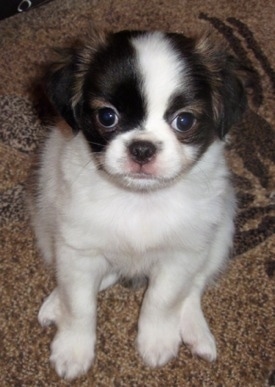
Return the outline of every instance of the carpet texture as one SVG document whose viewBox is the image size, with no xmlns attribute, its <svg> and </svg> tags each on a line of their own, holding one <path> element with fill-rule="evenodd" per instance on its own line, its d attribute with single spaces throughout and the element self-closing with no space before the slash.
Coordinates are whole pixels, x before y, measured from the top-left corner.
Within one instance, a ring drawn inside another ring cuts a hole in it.
<svg viewBox="0 0 275 387">
<path fill-rule="evenodd" d="M 274 359 L 274 273 L 275 263 L 274 259 L 275 143 L 275 0 L 200 0 L 196 1 L 178 0 L 112 0 L 90 1 L 56 0 L 26 13 L 15 16 L 0 22 L 0 135 L 1 185 L 0 189 L 1 247 L 0 376 L 0 386 L 155 386 L 275 386 Z M 203 299 L 203 308 L 217 341 L 218 359 L 214 364 L 209 364 L 192 356 L 186 347 L 182 346 L 178 357 L 163 368 L 153 370 L 144 366 L 134 347 L 138 313 L 144 290 L 132 291 L 119 285 L 99 294 L 97 360 L 87 375 L 71 383 L 60 380 L 49 365 L 49 346 L 56 328 L 42 329 L 37 322 L 37 313 L 42 301 L 54 287 L 53 275 L 44 266 L 37 252 L 24 203 L 24 186 L 35 150 L 46 129 L 43 111 L 35 82 L 42 74 L 44 64 L 51 58 L 51 47 L 63 45 L 86 30 L 90 23 L 112 30 L 126 29 L 160 29 L 187 33 L 208 26 L 214 28 L 229 44 L 238 57 L 255 70 L 255 92 L 252 97 L 253 105 L 240 124 L 233 129 L 227 152 L 232 169 L 239 203 L 234 253 L 227 271 L 214 286 L 207 291 Z"/>
</svg>

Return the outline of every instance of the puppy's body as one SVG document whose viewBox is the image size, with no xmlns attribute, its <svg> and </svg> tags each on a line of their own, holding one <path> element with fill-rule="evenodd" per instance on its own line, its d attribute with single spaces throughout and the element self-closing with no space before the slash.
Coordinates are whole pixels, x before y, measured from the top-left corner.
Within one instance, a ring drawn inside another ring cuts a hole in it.
<svg viewBox="0 0 275 387">
<path fill-rule="evenodd" d="M 125 189 L 106 179 L 104 175 L 91 161 L 91 154 L 86 142 L 81 133 L 69 140 L 56 128 L 48 140 L 41 177 L 41 190 L 50 193 L 37 213 L 37 231 L 41 230 L 41 236 L 38 240 L 48 245 L 47 251 L 48 259 L 52 261 L 54 254 L 53 240 L 58 238 L 57 228 L 62 227 L 62 236 L 68 244 L 75 249 L 92 251 L 105 256 L 115 271 L 124 276 L 147 275 L 155 259 L 154 256 L 164 252 L 169 256 L 171 251 L 194 250 L 200 253 L 208 249 L 209 241 L 214 239 L 217 229 L 228 218 L 232 220 L 234 205 L 233 192 L 228 179 L 228 173 L 223 157 L 222 144 L 213 144 L 211 152 L 207 153 L 193 169 L 186 174 L 185 179 L 181 179 L 170 186 L 156 191 L 141 192 Z M 224 258 L 222 253 L 217 263 Z M 189 266 L 193 260 L 188 258 Z M 210 182 L 208 176 L 212 176 Z"/>
<path fill-rule="evenodd" d="M 209 360 L 216 359 L 215 342 L 201 311 L 200 298 L 204 287 L 223 266 L 232 242 L 235 200 L 223 154 L 223 144 L 220 139 L 245 108 L 243 90 L 225 53 L 217 51 L 203 39 L 198 42 L 174 34 L 123 32 L 99 41 L 92 50 L 84 47 L 78 52 L 73 52 L 53 73 L 48 91 L 55 106 L 75 131 L 75 136 L 65 136 L 58 127 L 54 128 L 44 147 L 38 178 L 38 194 L 32 209 L 34 225 L 39 245 L 45 258 L 56 265 L 58 286 L 44 303 L 39 313 L 39 320 L 44 325 L 54 321 L 59 329 L 52 345 L 51 359 L 59 375 L 71 379 L 87 371 L 94 358 L 97 292 L 115 283 L 120 276 L 132 277 L 144 275 L 150 279 L 140 314 L 137 343 L 140 354 L 150 366 L 160 366 L 176 355 L 181 341 L 189 345 L 193 352 Z M 206 45 L 211 51 L 212 59 L 205 57 Z M 215 55 L 224 63 L 219 64 Z"/>
</svg>

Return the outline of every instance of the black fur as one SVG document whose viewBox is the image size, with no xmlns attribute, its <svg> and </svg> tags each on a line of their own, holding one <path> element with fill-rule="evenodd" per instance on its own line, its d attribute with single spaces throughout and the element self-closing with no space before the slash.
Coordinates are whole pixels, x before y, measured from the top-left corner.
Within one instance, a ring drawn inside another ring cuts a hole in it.
<svg viewBox="0 0 275 387">
<path fill-rule="evenodd" d="M 78 124 L 71 102 L 73 97 L 73 90 L 75 78 L 75 74 L 77 70 L 77 50 L 72 48 L 72 49 L 57 50 L 57 52 L 60 57 L 60 62 L 58 61 L 51 66 L 45 77 L 45 91 L 55 109 L 66 121 L 73 129 L 76 133 L 79 129 Z"/>
<path fill-rule="evenodd" d="M 205 117 L 214 128 L 218 136 L 222 139 L 227 133 L 231 126 L 239 120 L 246 108 L 247 104 L 246 92 L 240 76 L 240 71 L 245 70 L 237 59 L 231 55 L 228 51 L 220 46 L 208 53 L 209 57 L 206 57 L 207 53 L 203 55 L 196 50 L 196 41 L 180 34 L 170 33 L 168 36 L 172 44 L 187 65 L 186 73 L 188 76 L 189 84 L 181 98 L 184 98 L 184 106 L 190 105 L 194 101 L 202 101 L 205 105 Z M 214 109 L 212 96 L 214 92 L 219 95 L 219 108 L 220 112 L 218 120 L 214 120 Z M 212 62 L 216 69 L 216 72 L 211 71 L 208 64 Z M 208 105 L 212 100 L 212 105 Z"/>
<path fill-rule="evenodd" d="M 130 33 L 126 31 L 115 34 L 109 36 L 105 46 L 99 47 L 92 59 L 87 73 L 84 75 L 85 79 L 83 83 L 82 97 L 77 106 L 73 109 L 71 104 L 73 88 L 76 76 L 76 72 L 79 67 L 79 55 L 77 51 L 73 52 L 70 63 L 60 70 L 54 72 L 50 78 L 47 89 L 49 97 L 56 108 L 61 115 L 75 131 L 82 130 L 93 151 L 98 152 L 103 150 L 115 133 L 102 131 L 96 120 L 96 110 L 92 108 L 92 99 L 99 99 L 113 105 L 119 113 L 120 117 L 116 133 L 131 130 L 141 126 L 141 124 L 146 114 L 146 106 L 141 94 L 141 89 L 142 81 L 138 76 L 138 72 L 136 68 L 136 63 L 135 52 L 129 41 Z"/>
<path fill-rule="evenodd" d="M 89 65 L 83 73 L 81 95 L 74 107 L 72 103 L 74 96 L 75 85 L 78 81 L 81 68 L 81 47 L 65 51 L 65 57 L 64 64 L 57 64 L 49 77 L 47 88 L 47 92 L 53 104 L 59 113 L 73 129 L 76 134 L 81 129 L 94 152 L 102 152 L 113 136 L 118 133 L 138 128 L 142 129 L 142 124 L 147 115 L 146 98 L 143 94 L 142 78 L 137 68 L 137 60 L 134 48 L 129 41 L 133 37 L 147 32 L 129 31 L 123 31 L 118 33 L 107 35 L 105 43 L 95 48 Z M 244 88 L 237 74 L 238 70 L 238 62 L 224 50 L 212 50 L 208 58 L 207 53 L 200 53 L 196 48 L 196 40 L 175 33 L 165 34 L 171 45 L 185 63 L 186 71 L 183 72 L 182 90 L 178 90 L 171 98 L 167 111 L 163 115 L 169 124 L 173 116 L 178 110 L 191 107 L 199 103 L 201 107 L 200 111 L 195 113 L 196 124 L 188 134 L 177 134 L 180 141 L 187 143 L 193 143 L 199 146 L 198 156 L 204 152 L 215 136 L 223 138 L 230 128 L 240 117 L 246 107 L 246 97 Z M 119 114 L 119 121 L 115 131 L 106 131 L 98 123 L 96 117 L 97 109 L 93 107 L 93 100 L 105 101 L 115 107 Z M 214 62 L 215 72 L 210 69 Z"/>
</svg>

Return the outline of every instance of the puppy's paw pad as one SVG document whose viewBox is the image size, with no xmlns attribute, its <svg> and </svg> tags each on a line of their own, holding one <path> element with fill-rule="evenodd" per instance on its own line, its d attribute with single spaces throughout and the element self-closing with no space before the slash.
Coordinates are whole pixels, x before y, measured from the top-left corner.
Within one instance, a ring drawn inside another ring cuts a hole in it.
<svg viewBox="0 0 275 387">
<path fill-rule="evenodd" d="M 90 367 L 94 359 L 94 351 L 95 339 L 89 334 L 77 334 L 67 331 L 69 332 L 62 332 L 57 334 L 51 346 L 51 352 L 50 361 L 59 376 L 68 380 L 74 379 L 86 373 Z"/>
<path fill-rule="evenodd" d="M 180 342 L 180 337 L 177 331 L 173 330 L 171 331 L 165 332 L 161 329 L 156 328 L 156 329 L 147 330 L 147 332 L 141 330 L 138 335 L 137 342 L 138 350 L 145 363 L 151 367 L 159 367 L 165 364 L 173 358 L 177 356 L 179 346 Z"/>
<path fill-rule="evenodd" d="M 51 324 L 56 322 L 60 307 L 60 303 L 59 298 L 57 291 L 57 289 L 55 289 L 45 300 L 42 305 L 39 311 L 38 316 L 38 320 L 40 324 L 42 327 L 46 327 L 50 325 Z"/>
</svg>

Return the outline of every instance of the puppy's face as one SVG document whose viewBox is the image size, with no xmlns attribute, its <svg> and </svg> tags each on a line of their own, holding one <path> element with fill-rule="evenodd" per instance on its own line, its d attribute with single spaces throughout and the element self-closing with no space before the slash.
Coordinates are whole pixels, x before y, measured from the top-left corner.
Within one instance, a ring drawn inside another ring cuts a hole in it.
<svg viewBox="0 0 275 387">
<path fill-rule="evenodd" d="M 196 163 L 212 142 L 224 136 L 229 128 L 239 117 L 245 108 L 246 102 L 243 87 L 236 74 L 237 66 L 234 58 L 227 54 L 222 46 L 212 41 L 211 37 L 205 36 L 198 39 L 188 38 L 178 34 L 166 34 L 158 32 L 133 32 L 125 31 L 116 34 L 102 35 L 94 34 L 88 44 L 65 51 L 62 60 L 53 67 L 48 83 L 48 93 L 57 110 L 76 132 L 82 131 L 89 145 L 97 166 L 117 183 L 136 190 L 145 190 L 167 185 L 181 176 Z"/>
</svg>

